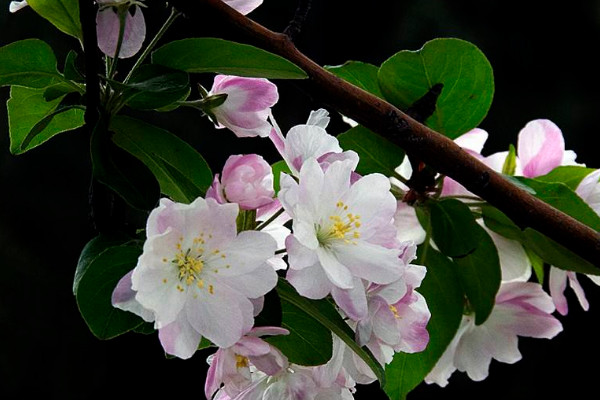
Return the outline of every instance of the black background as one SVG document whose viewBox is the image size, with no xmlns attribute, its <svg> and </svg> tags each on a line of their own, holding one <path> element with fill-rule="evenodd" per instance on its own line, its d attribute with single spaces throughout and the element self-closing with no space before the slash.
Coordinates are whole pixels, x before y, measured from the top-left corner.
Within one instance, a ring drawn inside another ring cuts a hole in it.
<svg viewBox="0 0 600 400">
<path fill-rule="evenodd" d="M 90 172 L 87 137 L 81 130 L 60 135 L 21 156 L 10 155 L 6 110 L 0 107 L 0 398 L 7 399 L 39 394 L 51 399 L 141 398 L 158 393 L 203 398 L 206 353 L 201 352 L 188 361 L 165 359 L 156 335 L 127 334 L 109 341 L 100 341 L 90 333 L 78 312 L 71 290 L 73 271 L 83 245 L 95 235 L 88 214 L 88 192 Z M 321 65 L 337 65 L 351 59 L 379 64 L 400 49 L 418 50 L 426 41 L 438 37 L 458 37 L 475 43 L 486 55 L 494 68 L 496 91 L 491 110 L 481 126 L 491 134 L 483 153 L 505 150 L 509 143 L 515 143 L 518 131 L 531 119 L 550 118 L 563 130 L 568 148 L 578 153 L 578 161 L 597 168 L 597 119 L 600 103 L 599 61 L 597 57 L 600 41 L 600 2 L 482 1 L 405 0 L 360 2 L 324 0 L 315 2 L 303 32 L 297 43 L 299 48 Z M 489 378 L 482 382 L 474 382 L 456 372 L 445 389 L 423 384 L 410 395 L 409 400 L 442 398 L 483 399 L 497 398 L 530 399 L 557 399 L 567 395 L 580 399 L 596 398 L 598 346 L 597 322 L 599 317 L 600 289 L 582 277 L 592 308 L 583 313 L 569 291 L 570 314 L 560 318 L 565 330 L 552 340 L 520 339 L 523 360 L 511 366 L 492 361 Z M 261 139 L 237 139 L 227 131 L 216 131 L 197 114 L 186 110 L 173 114 L 148 117 L 194 144 L 217 172 L 229 154 L 259 152 L 272 161 L 276 153 Z M 7 12 L 8 1 L 0 1 L 0 45 L 35 36 L 51 43 L 61 61 L 69 48 L 78 48 L 76 40 L 62 35 L 28 9 L 12 16 Z M 309 111 L 322 105 L 309 97 L 293 82 L 278 82 L 281 98 L 273 111 L 284 131 L 306 120 Z M 208 14 L 202 24 L 181 18 L 166 39 L 186 36 L 215 36 L 243 40 Z M 282 30 L 293 15 L 295 1 L 267 0 L 251 16 L 273 30 Z M 150 36 L 167 14 L 163 9 L 146 10 Z M 375 385 L 358 388 L 357 398 L 385 398 Z M 336 116 L 329 131 L 334 135 L 343 131 L 344 126 Z M 0 104 L 8 98 L 7 88 L 0 88 Z"/>
</svg>

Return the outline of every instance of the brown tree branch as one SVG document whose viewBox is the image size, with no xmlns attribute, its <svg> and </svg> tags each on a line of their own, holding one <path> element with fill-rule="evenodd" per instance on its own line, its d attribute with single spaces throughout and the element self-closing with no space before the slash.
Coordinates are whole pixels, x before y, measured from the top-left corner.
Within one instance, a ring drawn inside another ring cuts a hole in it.
<svg viewBox="0 0 600 400">
<path fill-rule="evenodd" d="M 209 11 L 240 31 L 250 40 L 264 49 L 284 57 L 304 70 L 309 77 L 307 84 L 313 94 L 336 110 L 395 143 L 442 174 L 452 178 L 503 212 L 522 228 L 529 227 L 542 233 L 595 265 L 600 267 L 600 234 L 596 231 L 524 191 L 464 151 L 450 139 L 430 129 L 387 102 L 333 75 L 300 52 L 286 35 L 272 31 L 236 11 L 220 0 L 170 0 L 169 3 L 192 18 L 204 19 Z"/>
</svg>

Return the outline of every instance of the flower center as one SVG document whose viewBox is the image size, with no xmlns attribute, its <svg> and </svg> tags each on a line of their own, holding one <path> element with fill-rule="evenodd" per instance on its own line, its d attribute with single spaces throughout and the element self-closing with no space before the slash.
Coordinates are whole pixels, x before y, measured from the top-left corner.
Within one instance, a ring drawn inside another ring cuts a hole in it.
<svg viewBox="0 0 600 400">
<path fill-rule="evenodd" d="M 355 214 L 348 212 L 348 206 L 341 201 L 336 202 L 336 213 L 328 218 L 329 222 L 327 228 L 323 229 L 319 224 L 317 231 L 317 238 L 320 244 L 326 246 L 331 243 L 332 240 L 340 240 L 347 244 L 357 244 L 356 239 L 360 239 L 360 233 L 359 229 L 361 225 L 360 219 L 360 215 Z"/>
<path fill-rule="evenodd" d="M 247 357 L 237 354 L 235 354 L 236 362 L 236 368 L 245 368 L 249 367 L 249 360 Z"/>
<path fill-rule="evenodd" d="M 199 289 L 205 289 L 205 283 L 202 277 L 203 272 L 208 265 L 206 260 L 204 247 L 205 241 L 203 232 L 198 237 L 194 238 L 191 246 L 184 250 L 183 243 L 184 238 L 180 237 L 178 243 L 176 244 L 177 252 L 174 257 L 170 262 L 178 270 L 178 278 L 180 282 L 176 287 L 177 291 L 184 292 L 185 288 L 193 285 Z M 209 257 L 217 255 L 224 259 L 226 254 L 222 254 L 217 248 L 209 253 Z M 214 286 L 210 283 L 206 288 L 210 294 L 214 294 Z M 211 272 L 218 273 L 218 267 Z M 167 283 L 168 279 L 164 277 L 163 283 Z M 169 262 L 166 258 L 162 262 Z M 210 234 L 208 237 L 211 238 Z"/>
</svg>

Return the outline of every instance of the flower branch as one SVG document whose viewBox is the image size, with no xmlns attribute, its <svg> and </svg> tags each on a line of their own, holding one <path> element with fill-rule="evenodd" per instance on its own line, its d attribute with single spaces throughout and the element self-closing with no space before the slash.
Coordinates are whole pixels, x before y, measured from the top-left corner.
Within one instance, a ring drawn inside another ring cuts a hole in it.
<svg viewBox="0 0 600 400">
<path fill-rule="evenodd" d="M 451 140 L 420 123 L 389 103 L 331 74 L 297 49 L 290 38 L 285 34 L 273 32 L 236 11 L 220 0 L 206 0 L 199 2 L 190 2 L 179 0 L 170 0 L 170 4 L 192 18 L 206 18 L 206 8 L 240 31 L 258 45 L 291 61 L 304 70 L 309 77 L 306 85 L 313 94 L 333 108 L 393 142 L 441 173 L 454 179 L 471 191 L 502 211 L 523 229 L 530 226 L 594 264 L 600 266 L 600 234 L 589 227 L 531 195 L 465 152 Z"/>
</svg>

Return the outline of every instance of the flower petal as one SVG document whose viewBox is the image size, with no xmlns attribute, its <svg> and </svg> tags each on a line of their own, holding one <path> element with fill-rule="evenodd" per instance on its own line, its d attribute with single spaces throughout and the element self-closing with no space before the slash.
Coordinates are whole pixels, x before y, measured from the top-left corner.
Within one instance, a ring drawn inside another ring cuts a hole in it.
<svg viewBox="0 0 600 400">
<path fill-rule="evenodd" d="M 313 299 L 321 299 L 328 295 L 331 291 L 333 284 L 330 282 L 321 265 L 318 263 L 314 265 L 300 270 L 296 270 L 290 267 L 287 272 L 286 278 L 298 292 L 301 295 Z"/>
<path fill-rule="evenodd" d="M 131 9 L 127 12 L 121 47 L 119 54 L 119 58 L 128 58 L 133 56 L 138 53 L 142 46 L 145 38 L 146 30 L 145 20 L 141 8 L 136 5 L 132 14 Z M 119 15 L 110 7 L 98 12 L 96 22 L 97 26 L 98 46 L 103 53 L 110 57 L 114 57 L 117 49 L 120 27 Z"/>
<path fill-rule="evenodd" d="M 347 289 L 341 289 L 336 286 L 333 287 L 331 293 L 335 302 L 346 315 L 353 320 L 356 321 L 360 320 L 366 317 L 368 313 L 367 299 L 363 282 L 358 278 L 354 278 L 353 288 Z"/>
<path fill-rule="evenodd" d="M 236 290 L 231 288 L 224 284 L 215 284 L 210 291 L 199 291 L 197 297 L 188 301 L 185 307 L 185 314 L 190 324 L 198 332 L 219 347 L 230 347 L 240 340 L 242 336 L 251 329 L 254 321 L 252 303 Z"/>
<path fill-rule="evenodd" d="M 556 167 L 561 165 L 565 148 L 563 135 L 559 128 L 550 120 L 539 119 L 529 122 L 520 132 L 518 138 L 518 156 L 523 165 L 523 176 L 531 178 L 546 174 Z"/>
<path fill-rule="evenodd" d="M 183 359 L 188 359 L 195 353 L 201 340 L 201 336 L 189 323 L 184 314 L 180 314 L 178 319 L 159 329 L 159 339 L 166 353 L 176 356 Z"/>
</svg>

